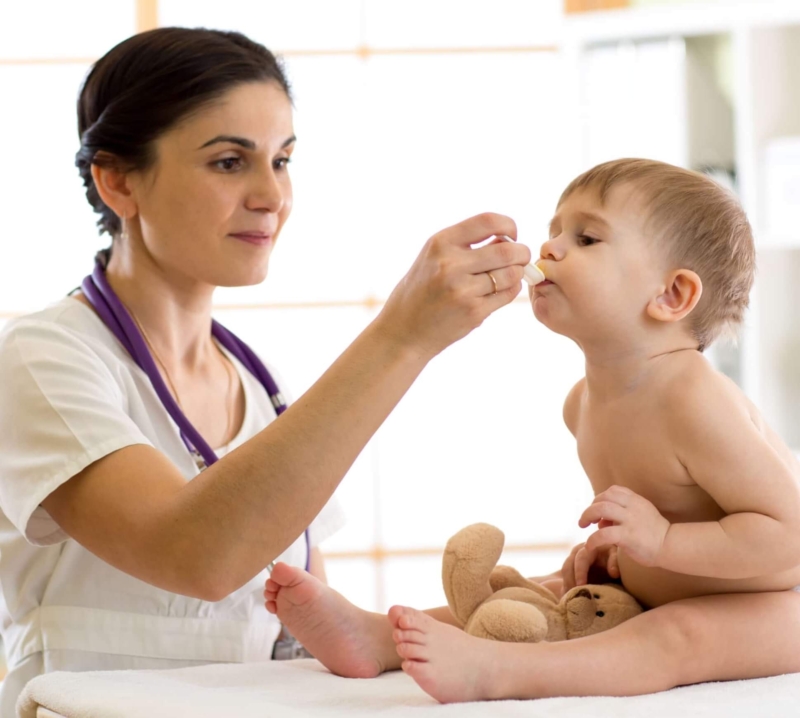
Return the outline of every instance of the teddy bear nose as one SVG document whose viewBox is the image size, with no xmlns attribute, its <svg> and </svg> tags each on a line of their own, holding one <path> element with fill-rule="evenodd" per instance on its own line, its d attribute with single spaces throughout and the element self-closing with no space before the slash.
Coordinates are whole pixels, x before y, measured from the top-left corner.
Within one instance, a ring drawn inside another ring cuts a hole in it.
<svg viewBox="0 0 800 718">
<path fill-rule="evenodd" d="M 593 594 L 587 589 L 581 589 L 574 594 L 573 598 L 582 597 L 580 598 L 591 599 Z"/>
</svg>

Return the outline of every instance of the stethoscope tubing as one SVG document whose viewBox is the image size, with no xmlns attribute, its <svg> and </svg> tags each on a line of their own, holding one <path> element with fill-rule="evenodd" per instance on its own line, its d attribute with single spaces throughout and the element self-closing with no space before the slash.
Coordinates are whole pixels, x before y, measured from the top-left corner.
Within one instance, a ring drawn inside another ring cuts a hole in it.
<svg viewBox="0 0 800 718">
<path fill-rule="evenodd" d="M 160 401 L 177 426 L 184 444 L 192 456 L 199 455 L 204 465 L 201 469 L 210 466 L 218 460 L 217 455 L 181 410 L 163 380 L 144 338 L 129 313 L 107 281 L 103 264 L 98 258 L 92 273 L 83 280 L 81 287 L 84 294 L 100 318 L 150 380 Z M 263 363 L 248 345 L 219 323 L 212 321 L 212 335 L 256 378 L 266 391 L 278 416 L 286 410 L 287 406 L 277 384 Z M 309 570 L 311 550 L 309 532 L 306 528 L 305 533 L 307 552 L 305 569 Z"/>
</svg>

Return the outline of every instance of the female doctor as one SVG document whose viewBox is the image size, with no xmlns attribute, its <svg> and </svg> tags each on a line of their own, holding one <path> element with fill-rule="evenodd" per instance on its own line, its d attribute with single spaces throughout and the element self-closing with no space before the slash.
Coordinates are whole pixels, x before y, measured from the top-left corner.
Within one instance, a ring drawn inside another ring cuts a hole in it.
<svg viewBox="0 0 800 718">
<path fill-rule="evenodd" d="M 341 525 L 341 514 L 331 496 L 353 461 L 428 362 L 517 295 L 530 251 L 510 242 L 470 247 L 495 234 L 516 235 L 513 221 L 500 215 L 479 215 L 432 236 L 379 315 L 308 392 L 289 408 L 271 373 L 245 344 L 210 319 L 214 288 L 261 283 L 293 202 L 288 166 L 295 142 L 289 88 L 279 65 L 265 48 L 235 33 L 165 27 L 127 39 L 98 61 L 87 77 L 78 102 L 80 142 L 77 164 L 100 227 L 113 241 L 79 291 L 44 310 L 10 323 L 0 338 L 0 577 L 3 638 L 10 672 L 1 689 L 0 716 L 12 717 L 16 698 L 27 680 L 45 671 L 177 667 L 210 662 L 269 660 L 280 625 L 262 606 L 266 566 L 278 558 L 325 578 L 318 543 Z"/>
</svg>

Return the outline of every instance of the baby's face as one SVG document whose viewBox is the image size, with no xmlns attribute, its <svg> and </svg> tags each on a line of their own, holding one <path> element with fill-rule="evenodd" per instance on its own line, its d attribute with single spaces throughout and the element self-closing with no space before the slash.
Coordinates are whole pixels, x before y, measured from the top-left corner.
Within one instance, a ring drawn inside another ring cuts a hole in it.
<svg viewBox="0 0 800 718">
<path fill-rule="evenodd" d="M 540 265 L 549 281 L 532 287 L 529 293 L 536 318 L 552 330 L 577 340 L 579 344 L 630 339 L 646 322 L 646 305 L 658 292 L 659 280 L 663 281 L 664 262 L 658 255 L 654 243 L 647 237 L 646 216 L 642 203 L 628 187 L 623 185 L 612 189 L 604 204 L 593 189 L 577 190 L 560 205 L 551 223 L 549 240 L 542 245 Z"/>
</svg>

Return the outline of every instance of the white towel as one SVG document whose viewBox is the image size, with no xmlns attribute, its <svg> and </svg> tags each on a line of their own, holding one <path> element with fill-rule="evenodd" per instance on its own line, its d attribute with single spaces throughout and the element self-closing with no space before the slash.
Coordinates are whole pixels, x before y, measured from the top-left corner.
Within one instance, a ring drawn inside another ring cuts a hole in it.
<svg viewBox="0 0 800 718">
<path fill-rule="evenodd" d="M 746 681 L 702 684 L 650 695 L 626 698 L 562 698 L 520 701 L 439 705 L 400 671 L 369 680 L 336 678 L 313 659 L 282 662 L 214 665 L 159 671 L 126 671 L 71 673 L 57 672 L 37 677 L 27 685 L 18 704 L 20 718 L 34 718 L 39 704 L 67 718 L 172 718 L 179 715 L 194 718 L 228 718 L 234 716 L 288 718 L 299 716 L 321 718 L 354 718 L 379 715 L 394 718 L 424 718 L 428 716 L 468 718 L 472 716 L 547 718 L 740 718 L 764 715 L 773 718 L 800 716 L 800 674 Z"/>
</svg>

